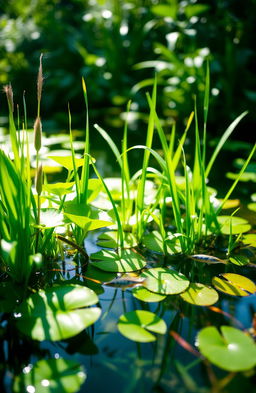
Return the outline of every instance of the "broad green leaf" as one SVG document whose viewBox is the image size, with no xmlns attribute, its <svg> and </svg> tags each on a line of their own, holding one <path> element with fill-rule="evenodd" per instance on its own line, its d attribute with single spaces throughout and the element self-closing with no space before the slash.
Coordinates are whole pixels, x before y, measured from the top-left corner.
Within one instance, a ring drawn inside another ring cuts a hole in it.
<svg viewBox="0 0 256 393">
<path fill-rule="evenodd" d="M 79 333 L 84 329 L 94 323 L 99 317 L 101 313 L 101 309 L 97 307 L 89 308 L 84 308 L 94 305 L 98 302 L 98 297 L 93 291 L 83 286 L 71 285 L 55 286 L 45 290 L 41 290 L 33 294 L 18 307 L 15 314 L 17 327 L 23 333 L 38 341 L 48 340 L 55 341 L 65 339 L 73 336 Z"/>
<path fill-rule="evenodd" d="M 152 6 L 151 9 L 152 12 L 158 16 L 165 17 L 170 17 L 174 19 L 176 19 L 177 13 L 177 5 L 174 3 L 173 5 L 161 4 Z"/>
<path fill-rule="evenodd" d="M 247 220 L 240 217 L 223 216 L 219 216 L 217 219 L 221 227 L 221 233 L 228 235 L 230 234 L 230 221 L 231 219 L 232 229 L 232 234 L 238 234 L 246 232 L 250 230 L 251 229 L 251 225 L 249 224 Z"/>
<path fill-rule="evenodd" d="M 117 326 L 121 334 L 127 338 L 133 341 L 140 342 L 151 342 L 156 340 L 156 338 L 151 332 L 159 334 L 165 334 L 167 329 L 165 322 L 161 319 L 155 314 L 151 312 L 142 310 L 136 310 L 123 314 L 119 319 Z"/>
<path fill-rule="evenodd" d="M 210 287 L 200 283 L 190 283 L 190 285 L 188 289 L 180 295 L 184 301 L 185 301 L 192 304 L 200 306 L 207 306 L 215 304 L 218 300 L 219 296 L 216 290 Z"/>
<path fill-rule="evenodd" d="M 254 203 L 249 203 L 247 206 L 248 209 L 253 211 L 256 212 L 256 202 L 252 202 Z"/>
<path fill-rule="evenodd" d="M 111 248 L 117 248 L 118 246 L 117 240 L 118 236 L 118 232 L 116 231 L 109 231 L 103 233 L 99 235 L 97 242 L 97 245 L 102 247 Z M 128 232 L 124 232 L 124 248 L 131 248 L 136 246 L 137 245 L 137 241 L 135 237 L 132 233 Z"/>
<path fill-rule="evenodd" d="M 220 277 L 215 276 L 212 280 L 212 284 L 214 285 L 216 289 L 227 294 L 235 296 L 247 296 L 256 292 L 256 285 L 249 279 L 241 275 L 232 273 L 225 273 L 220 275 Z"/>
<path fill-rule="evenodd" d="M 166 268 L 151 268 L 144 271 L 141 276 L 145 278 L 143 285 L 149 290 L 153 292 L 162 294 L 167 295 L 171 295 L 178 294 L 184 291 L 188 288 L 189 284 L 189 280 L 182 274 L 170 269 Z"/>
<path fill-rule="evenodd" d="M 72 191 L 73 185 L 76 183 L 72 182 L 68 182 L 66 183 L 60 182 L 58 183 L 43 185 L 43 190 L 48 192 L 48 193 L 57 195 L 60 197 L 61 197 L 70 193 L 72 193 L 73 189 Z"/>
<path fill-rule="evenodd" d="M 163 242 L 162 236 L 161 235 L 159 231 L 154 231 L 150 233 L 143 236 L 142 242 L 144 246 L 153 251 L 161 253 L 164 253 Z M 180 252 L 180 244 L 177 238 L 177 237 L 173 236 L 173 234 L 171 239 L 167 239 L 165 240 L 167 248 L 167 252 L 168 254 L 172 254 Z"/>
<path fill-rule="evenodd" d="M 19 393 L 22 391 L 26 392 L 49 393 L 59 393 L 60 391 L 63 393 L 74 393 L 78 391 L 86 379 L 86 375 L 84 369 L 80 364 L 70 360 L 60 359 L 55 359 L 41 360 L 33 365 L 30 365 L 24 368 L 22 373 L 15 378 L 13 389 L 14 393 Z"/>
<path fill-rule="evenodd" d="M 81 228 L 86 231 L 89 231 L 97 229 L 104 227 L 108 227 L 109 226 L 114 225 L 114 223 L 109 221 L 100 220 L 94 219 L 88 217 L 71 214 L 69 214 L 65 212 L 65 216 L 73 223 L 80 227 Z"/>
<path fill-rule="evenodd" d="M 185 8 L 185 14 L 187 18 L 191 18 L 193 16 L 200 15 L 200 14 L 205 12 L 209 10 L 209 5 L 205 4 L 190 4 L 192 5 L 187 5 Z"/>
<path fill-rule="evenodd" d="M 14 285 L 13 282 L 2 282 L 0 286 L 0 313 L 8 313 L 13 312 L 17 304 L 17 302 L 22 296 L 22 292 L 21 294 L 20 288 Z"/>
<path fill-rule="evenodd" d="M 256 234 L 247 234 L 243 236 L 242 240 L 245 245 L 250 245 L 248 246 L 256 247 Z"/>
<path fill-rule="evenodd" d="M 109 272 L 98 269 L 95 267 L 90 263 L 87 268 L 86 272 L 84 274 L 85 278 L 88 277 L 93 279 L 97 281 L 99 281 L 99 283 L 102 283 L 111 281 L 116 278 L 116 273 L 114 272 Z"/>
<path fill-rule="evenodd" d="M 119 252 L 119 254 L 114 251 L 108 250 L 102 250 L 96 253 L 90 255 L 90 259 L 97 260 L 97 262 L 92 262 L 93 266 L 99 269 L 111 272 L 130 272 L 142 269 L 146 264 L 145 259 L 139 254 L 129 249 L 124 249 Z"/>
<path fill-rule="evenodd" d="M 156 293 L 151 292 L 147 289 L 142 287 L 137 287 L 132 290 L 132 292 L 133 296 L 140 300 L 144 301 L 145 302 L 159 302 L 165 299 L 166 297 L 167 296 Z"/>
<path fill-rule="evenodd" d="M 247 265 L 250 261 L 250 260 L 247 256 L 243 255 L 232 255 L 229 259 L 230 262 L 236 265 L 241 266 Z"/>
<path fill-rule="evenodd" d="M 69 171 L 72 171 L 73 169 L 73 165 L 72 156 L 48 156 L 48 158 L 53 160 L 59 164 L 64 167 Z M 75 158 L 75 163 L 77 168 L 82 166 L 84 162 L 84 159 L 82 158 Z"/>
<path fill-rule="evenodd" d="M 252 368 L 256 365 L 256 346 L 252 338 L 239 330 L 229 326 L 221 326 L 220 331 L 221 329 L 222 336 L 216 327 L 210 326 L 201 330 L 198 335 L 198 343 L 201 353 L 211 362 L 221 368 L 228 371 L 235 372 L 248 370 Z"/>
</svg>

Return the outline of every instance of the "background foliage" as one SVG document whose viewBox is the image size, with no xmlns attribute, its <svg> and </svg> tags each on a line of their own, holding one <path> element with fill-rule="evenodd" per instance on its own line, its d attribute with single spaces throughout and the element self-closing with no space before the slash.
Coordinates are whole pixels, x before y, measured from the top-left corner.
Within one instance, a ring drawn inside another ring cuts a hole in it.
<svg viewBox="0 0 256 393">
<path fill-rule="evenodd" d="M 183 122 L 193 108 L 193 95 L 204 91 L 205 58 L 209 58 L 211 63 L 211 104 L 210 127 L 213 133 L 224 129 L 218 125 L 225 119 L 225 126 L 246 108 L 252 113 L 245 124 L 245 131 L 249 137 L 256 101 L 256 77 L 254 71 L 256 63 L 256 57 L 254 49 L 254 30 L 256 23 L 256 0 L 244 1 L 242 7 L 236 0 L 198 0 L 164 0 L 130 0 L 126 3 L 119 0 L 12 0 L 0 2 L 0 84 L 11 82 L 14 89 L 16 103 L 21 101 L 25 89 L 32 119 L 36 111 L 36 99 L 35 84 L 40 53 L 44 53 L 45 89 L 42 111 L 44 118 L 50 120 L 48 127 L 66 126 L 67 121 L 66 108 L 69 100 L 75 125 L 82 127 L 81 114 L 83 107 L 81 88 L 81 77 L 85 75 L 89 93 L 92 121 L 98 121 L 103 125 L 111 123 L 111 128 L 120 126 L 120 115 L 125 109 L 128 99 L 132 98 L 133 104 L 134 118 L 143 118 L 143 112 L 148 110 L 144 90 L 151 89 L 154 73 L 158 72 L 159 84 L 158 103 L 160 115 L 170 124 L 174 119 Z"/>
</svg>

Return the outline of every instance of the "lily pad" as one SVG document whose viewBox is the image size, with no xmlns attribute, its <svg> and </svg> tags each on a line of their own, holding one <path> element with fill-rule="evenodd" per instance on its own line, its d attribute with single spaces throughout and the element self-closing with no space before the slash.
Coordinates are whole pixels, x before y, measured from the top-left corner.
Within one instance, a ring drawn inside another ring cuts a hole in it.
<svg viewBox="0 0 256 393">
<path fill-rule="evenodd" d="M 24 368 L 22 374 L 15 378 L 13 389 L 14 393 L 19 393 L 22 391 L 44 393 L 59 393 L 60 391 L 63 393 L 74 393 L 78 391 L 86 379 L 86 375 L 84 369 L 80 364 L 70 360 L 69 361 L 61 358 L 57 359 L 40 360 L 34 365 L 30 365 Z"/>
<path fill-rule="evenodd" d="M 123 314 L 119 319 L 117 326 L 120 333 L 130 340 L 138 342 L 151 342 L 156 340 L 156 336 L 155 336 L 150 332 L 161 334 L 165 334 L 167 329 L 165 322 L 155 314 L 151 312 L 142 310 L 136 310 Z"/>
<path fill-rule="evenodd" d="M 147 289 L 142 287 L 137 287 L 132 290 L 132 293 L 135 298 L 136 298 L 145 302 L 159 302 L 165 299 L 167 295 L 163 295 L 156 293 L 151 292 Z"/>
<path fill-rule="evenodd" d="M 73 336 L 77 334 L 87 327 L 94 323 L 99 317 L 101 313 L 101 309 L 97 307 L 89 308 L 84 308 L 94 305 L 98 302 L 98 297 L 91 289 L 78 285 L 65 285 L 61 286 L 56 286 L 33 294 L 18 307 L 15 314 L 18 329 L 23 333 L 38 341 L 48 340 L 55 341 L 65 339 Z"/>
<path fill-rule="evenodd" d="M 253 211 L 256 212 L 256 202 L 251 202 L 253 203 L 250 203 L 247 205 L 248 209 Z"/>
<path fill-rule="evenodd" d="M 256 346 L 252 338 L 239 330 L 235 328 L 227 326 L 221 326 L 221 329 L 222 336 L 216 328 L 217 327 L 210 326 L 201 330 L 198 335 L 198 343 L 201 353 L 214 364 L 225 370 L 233 372 L 249 370 L 256 365 Z"/>
<path fill-rule="evenodd" d="M 149 290 L 153 292 L 162 294 L 167 295 L 171 295 L 178 294 L 184 291 L 188 288 L 189 284 L 189 280 L 182 274 L 170 269 L 166 268 L 151 268 L 143 272 L 141 276 L 145 278 L 143 285 Z"/>
<path fill-rule="evenodd" d="M 102 250 L 96 253 L 90 255 L 90 258 L 94 260 L 99 260 L 96 262 L 92 262 L 91 264 L 99 269 L 111 272 L 129 272 L 139 270 L 145 267 L 146 263 L 145 259 L 139 254 L 129 249 L 123 249 L 118 255 L 115 251 L 109 250 Z"/>
<path fill-rule="evenodd" d="M 163 253 L 164 253 L 163 240 L 161 235 L 159 231 L 154 231 L 150 233 L 145 235 L 142 240 L 143 245 L 149 249 L 156 252 Z M 180 252 L 180 245 L 179 241 L 175 235 L 170 235 L 171 237 L 170 238 L 165 240 L 167 249 L 167 254 L 172 254 Z"/>
<path fill-rule="evenodd" d="M 242 240 L 244 244 L 254 247 L 256 247 L 256 234 L 247 234 L 243 236 Z"/>
<path fill-rule="evenodd" d="M 228 235 L 230 234 L 230 221 L 231 219 L 232 230 L 232 234 L 238 234 L 246 232 L 250 230 L 251 229 L 251 225 L 249 224 L 247 220 L 240 217 L 220 216 L 217 219 L 221 227 L 221 233 Z"/>
<path fill-rule="evenodd" d="M 63 214 L 56 209 L 52 208 L 44 208 L 40 210 L 40 227 L 42 227 L 45 229 L 49 228 L 53 228 L 58 227 L 64 225 L 64 219 Z"/>
<path fill-rule="evenodd" d="M 116 231 L 108 231 L 110 232 L 106 232 L 99 235 L 97 243 L 98 246 L 110 248 L 116 248 L 118 247 L 117 238 L 118 232 Z M 124 232 L 124 248 L 131 248 L 137 245 L 137 241 L 135 237 L 132 233 L 128 232 Z"/>
<path fill-rule="evenodd" d="M 212 280 L 212 284 L 214 285 L 216 289 L 227 294 L 235 296 L 247 296 L 256 292 L 256 286 L 253 281 L 241 275 L 232 273 L 225 273 L 220 275 L 220 277 L 215 276 Z"/>
<path fill-rule="evenodd" d="M 247 256 L 243 255 L 233 255 L 235 256 L 231 256 L 229 259 L 230 262 L 236 265 L 241 266 L 247 265 L 250 261 L 250 260 Z"/>
<path fill-rule="evenodd" d="M 210 287 L 200 283 L 190 283 L 190 285 L 188 289 L 180 295 L 183 300 L 191 304 L 201 306 L 207 306 L 215 304 L 218 300 L 219 296 L 216 290 Z"/>
</svg>

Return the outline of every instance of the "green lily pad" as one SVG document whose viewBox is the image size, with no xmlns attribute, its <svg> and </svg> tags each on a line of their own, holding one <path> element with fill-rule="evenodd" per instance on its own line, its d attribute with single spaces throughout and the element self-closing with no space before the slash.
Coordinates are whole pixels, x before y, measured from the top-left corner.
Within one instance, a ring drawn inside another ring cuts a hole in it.
<svg viewBox="0 0 256 393">
<path fill-rule="evenodd" d="M 238 234 L 246 232 L 250 230 L 251 226 L 248 222 L 248 221 L 240 217 L 220 216 L 217 219 L 218 221 L 221 226 L 221 233 L 228 235 L 230 234 L 230 221 L 231 219 L 232 230 L 232 234 Z"/>
<path fill-rule="evenodd" d="M 222 336 L 216 328 L 217 327 L 210 326 L 201 330 L 198 335 L 198 343 L 201 353 L 214 364 L 225 370 L 233 372 L 249 370 L 256 365 L 256 346 L 252 338 L 239 330 L 235 328 L 227 326 L 221 326 L 221 330 Z"/>
<path fill-rule="evenodd" d="M 191 304 L 201 306 L 207 306 L 215 304 L 218 300 L 219 296 L 216 290 L 210 287 L 200 283 L 190 283 L 190 285 L 188 289 L 180 295 L 183 300 Z"/>
<path fill-rule="evenodd" d="M 74 393 L 78 391 L 86 379 L 86 375 L 83 367 L 79 364 L 73 361 L 60 358 L 58 359 L 39 360 L 34 366 L 30 365 L 24 368 L 22 373 L 15 378 L 13 389 L 14 393 L 19 393 L 22 391 L 27 392 L 50 393 L 59 393 L 60 391 L 63 393 Z"/>
<path fill-rule="evenodd" d="M 142 310 L 136 310 L 123 314 L 119 319 L 117 326 L 120 333 L 130 340 L 138 342 L 151 342 L 156 340 L 156 336 L 155 336 L 150 332 L 161 334 L 165 334 L 167 329 L 165 322 L 155 314 L 151 312 Z"/>
<path fill-rule="evenodd" d="M 178 294 L 184 291 L 188 288 L 189 284 L 189 280 L 182 274 L 170 269 L 166 268 L 151 268 L 143 272 L 141 276 L 145 278 L 143 285 L 149 290 L 153 292 L 162 294 L 167 295 L 171 295 Z"/>
<path fill-rule="evenodd" d="M 117 240 L 118 236 L 117 237 L 118 233 L 117 231 L 108 231 L 110 232 L 106 232 L 99 235 L 97 243 L 98 246 L 110 248 L 117 248 L 118 246 Z M 124 248 L 131 248 L 136 246 L 137 245 L 137 241 L 135 237 L 132 233 L 128 232 L 124 232 Z"/>
<path fill-rule="evenodd" d="M 242 240 L 244 244 L 254 247 L 256 247 L 256 234 L 247 234 L 243 236 Z"/>
<path fill-rule="evenodd" d="M 143 245 L 147 248 L 153 251 L 161 253 L 164 253 L 163 240 L 161 235 L 159 231 L 154 231 L 150 233 L 145 235 L 142 240 Z M 181 251 L 180 247 L 180 243 L 176 236 L 174 235 L 169 235 L 172 237 L 168 238 L 165 240 L 167 249 L 167 254 L 171 254 L 177 253 Z"/>
<path fill-rule="evenodd" d="M 88 277 L 93 279 L 97 281 L 99 281 L 99 283 L 107 282 L 111 281 L 116 278 L 116 274 L 115 272 L 111 272 L 105 271 L 98 269 L 95 267 L 90 263 L 87 268 L 86 272 L 84 273 L 85 277 Z"/>
<path fill-rule="evenodd" d="M 73 169 L 73 161 L 72 156 L 59 156 L 55 155 L 57 156 L 48 156 L 49 159 L 53 160 L 59 164 L 64 167 L 69 171 L 72 171 Z M 83 158 L 75 158 L 76 169 L 82 166 L 83 166 L 84 160 Z"/>
<path fill-rule="evenodd" d="M 99 317 L 101 313 L 101 309 L 97 307 L 89 308 L 84 308 L 94 305 L 98 302 L 98 297 L 93 291 L 85 287 L 78 285 L 64 285 L 62 286 L 56 286 L 33 294 L 18 307 L 15 314 L 17 327 L 23 333 L 38 341 L 49 340 L 55 341 L 65 339 L 73 336 L 77 334 L 87 327 L 94 323 Z"/>
<path fill-rule="evenodd" d="M 247 205 L 248 209 L 253 211 L 256 212 L 256 202 L 251 202 L 253 203 L 250 203 Z"/>
<path fill-rule="evenodd" d="M 139 287 L 135 287 L 132 291 L 133 296 L 136 298 L 145 302 L 159 302 L 165 299 L 166 297 L 166 295 L 162 295 L 157 293 L 150 292 L 147 288 Z"/>
<path fill-rule="evenodd" d="M 111 272 L 130 272 L 140 270 L 145 267 L 146 263 L 145 259 L 139 254 L 129 249 L 123 249 L 118 255 L 115 251 L 109 250 L 102 250 L 96 253 L 90 255 L 90 258 L 94 260 L 99 260 L 96 262 L 92 262 L 91 264 L 99 269 Z"/>
<path fill-rule="evenodd" d="M 212 284 L 214 285 L 216 289 L 227 294 L 235 296 L 247 296 L 256 292 L 256 286 L 253 281 L 241 275 L 232 273 L 225 273 L 220 275 L 220 277 L 215 276 L 212 280 Z"/>
<path fill-rule="evenodd" d="M 241 266 L 247 265 L 250 261 L 250 260 L 247 256 L 243 255 L 233 255 L 235 256 L 231 256 L 229 259 L 230 262 L 236 265 Z"/>
</svg>

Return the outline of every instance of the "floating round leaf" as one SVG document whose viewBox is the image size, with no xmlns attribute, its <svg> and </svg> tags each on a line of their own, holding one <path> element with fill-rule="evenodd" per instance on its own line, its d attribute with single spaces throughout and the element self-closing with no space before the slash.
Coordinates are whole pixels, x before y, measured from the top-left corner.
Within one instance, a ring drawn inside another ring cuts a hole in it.
<svg viewBox="0 0 256 393">
<path fill-rule="evenodd" d="M 102 246 L 100 247 L 114 248 L 118 247 L 117 238 L 118 240 L 118 232 L 116 231 L 109 231 L 99 235 L 97 243 L 97 245 Z M 137 241 L 135 237 L 132 233 L 128 232 L 124 232 L 124 248 L 131 248 L 137 245 Z"/>
<path fill-rule="evenodd" d="M 117 325 L 120 332 L 122 334 L 129 339 L 133 341 L 140 342 L 151 342 L 156 340 L 156 337 L 150 332 L 161 334 L 165 334 L 167 329 L 165 322 L 155 314 L 151 312 L 142 310 L 136 310 L 124 314 L 120 317 Z"/>
<path fill-rule="evenodd" d="M 247 234 L 243 236 L 242 240 L 245 245 L 251 246 L 256 248 L 256 234 Z"/>
<path fill-rule="evenodd" d="M 132 290 L 132 292 L 133 296 L 140 300 L 144 301 L 145 302 L 159 302 L 165 299 L 167 295 L 163 295 L 156 293 L 151 292 L 147 289 L 142 287 L 137 287 Z"/>
<path fill-rule="evenodd" d="M 252 210 L 252 211 L 256 212 L 256 202 L 252 202 L 254 203 L 250 203 L 247 205 L 248 209 Z"/>
<path fill-rule="evenodd" d="M 101 309 L 97 307 L 89 308 L 84 308 L 98 303 L 98 297 L 91 289 L 78 285 L 65 285 L 61 286 L 56 286 L 33 294 L 18 307 L 15 313 L 17 326 L 20 331 L 38 341 L 49 340 L 55 341 L 68 338 L 77 334 L 87 327 L 94 323 L 99 317 L 101 313 Z"/>
<path fill-rule="evenodd" d="M 149 249 L 156 252 L 163 253 L 164 253 L 164 249 L 162 236 L 161 236 L 160 232 L 156 231 L 154 231 L 150 233 L 145 235 L 142 240 L 143 245 Z M 166 248 L 167 254 L 173 254 L 179 252 L 180 252 L 180 244 L 177 238 L 178 237 L 176 237 L 172 235 L 172 239 L 171 236 L 169 239 L 165 240 L 166 244 Z"/>
<path fill-rule="evenodd" d="M 200 283 L 190 283 L 190 285 L 188 289 L 179 296 L 181 296 L 183 300 L 194 305 L 203 306 L 207 306 L 215 304 L 218 300 L 219 296 L 216 290 L 210 287 Z"/>
<path fill-rule="evenodd" d="M 243 266 L 248 264 L 250 261 L 250 260 L 247 256 L 243 255 L 233 255 L 233 256 L 229 258 L 229 260 L 230 262 L 239 266 Z"/>
<path fill-rule="evenodd" d="M 57 227 L 60 226 L 64 225 L 64 221 L 63 214 L 56 209 L 50 208 L 46 208 L 48 209 L 41 209 L 40 212 L 40 226 L 44 228 L 44 229 Z"/>
<path fill-rule="evenodd" d="M 235 296 L 247 296 L 256 292 L 256 285 L 249 279 L 241 275 L 232 273 L 225 273 L 220 275 L 220 277 L 215 276 L 212 280 L 212 284 L 214 285 L 216 289 L 227 294 Z"/>
<path fill-rule="evenodd" d="M 139 254 L 129 249 L 125 250 L 121 250 L 118 255 L 115 251 L 109 250 L 102 250 L 96 253 L 90 255 L 90 259 L 99 260 L 96 262 L 92 262 L 93 266 L 105 271 L 114 272 L 129 272 L 139 270 L 145 267 L 146 263 L 145 259 Z"/>
<path fill-rule="evenodd" d="M 143 284 L 147 289 L 153 292 L 162 294 L 167 295 L 171 295 L 178 294 L 184 291 L 188 288 L 189 284 L 189 280 L 182 274 L 170 269 L 166 268 L 151 268 L 143 272 L 141 276 L 146 279 Z"/>
<path fill-rule="evenodd" d="M 201 330 L 198 335 L 198 343 L 201 353 L 214 364 L 223 369 L 233 372 L 249 370 L 256 365 L 256 346 L 252 338 L 239 330 L 235 328 L 227 326 L 221 326 L 221 330 L 222 336 L 215 327 L 210 326 Z"/>
<path fill-rule="evenodd" d="M 230 222 L 231 220 L 232 234 L 238 234 L 246 232 L 250 230 L 251 229 L 251 225 L 249 224 L 247 220 L 240 217 L 223 216 L 219 216 L 217 219 L 221 227 L 221 232 L 224 234 L 229 235 L 230 233 Z"/>
<path fill-rule="evenodd" d="M 20 393 L 21 391 L 28 392 L 51 393 L 59 393 L 60 391 L 63 393 L 74 393 L 78 391 L 86 379 L 86 375 L 82 366 L 73 361 L 60 358 L 58 359 L 39 360 L 35 365 L 30 365 L 24 368 L 22 374 L 16 377 L 14 382 L 13 391 L 16 393 Z"/>
</svg>

